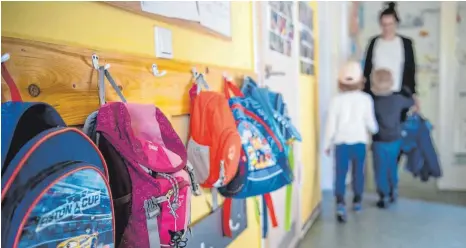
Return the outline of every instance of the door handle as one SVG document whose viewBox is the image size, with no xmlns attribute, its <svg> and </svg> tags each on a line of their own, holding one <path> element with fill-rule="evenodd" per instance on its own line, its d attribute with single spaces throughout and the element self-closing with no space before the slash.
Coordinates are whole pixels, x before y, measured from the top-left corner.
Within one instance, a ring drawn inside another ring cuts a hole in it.
<svg viewBox="0 0 466 248">
<path fill-rule="evenodd" d="M 265 79 L 267 79 L 271 77 L 272 76 L 284 76 L 287 74 L 284 72 L 272 71 L 272 66 L 270 65 L 266 65 L 265 68 Z"/>
</svg>

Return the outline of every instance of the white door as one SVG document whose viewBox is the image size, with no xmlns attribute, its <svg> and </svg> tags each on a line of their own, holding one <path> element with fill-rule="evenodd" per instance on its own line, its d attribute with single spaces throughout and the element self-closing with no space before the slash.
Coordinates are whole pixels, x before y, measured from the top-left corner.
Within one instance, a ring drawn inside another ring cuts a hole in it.
<svg viewBox="0 0 466 248">
<path fill-rule="evenodd" d="M 289 115 L 296 126 L 299 122 L 298 115 L 299 111 L 298 76 L 299 71 L 298 46 L 296 27 L 297 15 L 297 6 L 296 2 L 275 1 L 273 2 L 256 2 L 258 25 L 258 46 L 259 72 L 260 82 L 269 87 L 272 91 L 281 92 L 288 107 Z M 299 220 L 299 186 L 297 178 L 298 164 L 295 159 L 294 171 L 295 177 L 293 185 L 292 215 L 291 228 L 289 232 L 285 231 L 285 211 L 286 187 L 273 192 L 272 196 L 279 226 L 276 228 L 269 227 L 269 233 L 264 245 L 269 248 L 284 248 L 295 242 L 301 228 Z M 300 158 L 300 145 L 296 144 L 294 147 L 295 158 Z"/>
<path fill-rule="evenodd" d="M 457 58 L 458 64 L 455 82 L 455 106 L 461 106 L 459 111 L 455 114 L 454 127 L 454 148 L 453 150 L 455 158 L 453 163 L 458 166 L 466 166 L 466 113 L 465 109 L 466 103 L 466 33 L 463 31 L 466 30 L 466 3 L 461 1 L 458 5 L 458 22 L 456 30 L 457 36 L 457 45 L 455 53 Z"/>
</svg>

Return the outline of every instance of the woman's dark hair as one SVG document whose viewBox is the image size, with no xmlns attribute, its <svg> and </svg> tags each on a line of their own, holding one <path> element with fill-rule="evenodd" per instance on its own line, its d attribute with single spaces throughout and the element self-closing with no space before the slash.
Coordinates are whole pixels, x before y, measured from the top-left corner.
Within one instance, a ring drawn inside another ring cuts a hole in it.
<svg viewBox="0 0 466 248">
<path fill-rule="evenodd" d="M 386 1 L 384 10 L 380 12 L 379 18 L 379 22 L 384 16 L 391 15 L 392 15 L 396 21 L 396 22 L 400 22 L 400 20 L 397 13 L 395 7 L 396 9 L 396 3 L 394 2 L 387 2 Z"/>
</svg>

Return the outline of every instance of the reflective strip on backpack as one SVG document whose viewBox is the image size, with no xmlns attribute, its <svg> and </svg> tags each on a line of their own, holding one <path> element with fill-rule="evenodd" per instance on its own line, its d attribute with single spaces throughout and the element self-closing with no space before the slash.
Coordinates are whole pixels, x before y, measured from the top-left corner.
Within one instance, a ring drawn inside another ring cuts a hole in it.
<svg viewBox="0 0 466 248">
<path fill-rule="evenodd" d="M 161 243 L 159 233 L 158 220 L 157 218 L 160 214 L 160 208 L 155 197 L 150 198 L 152 199 L 145 200 L 144 205 L 144 206 L 146 213 L 146 220 L 149 243 L 149 247 L 152 248 L 159 248 L 161 247 Z"/>
<path fill-rule="evenodd" d="M 291 218 L 292 212 L 292 207 L 293 187 L 293 183 L 291 183 L 286 186 L 286 190 L 285 211 L 285 231 L 289 231 L 291 228 L 292 216 Z M 291 143 L 288 148 L 289 151 L 288 156 L 289 163 L 291 171 L 294 173 L 294 153 L 293 146 Z"/>
</svg>

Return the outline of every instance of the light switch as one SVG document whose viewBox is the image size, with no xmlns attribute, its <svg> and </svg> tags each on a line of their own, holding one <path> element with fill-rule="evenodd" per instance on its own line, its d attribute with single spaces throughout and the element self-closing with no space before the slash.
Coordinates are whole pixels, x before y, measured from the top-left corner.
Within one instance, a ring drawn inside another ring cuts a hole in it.
<svg viewBox="0 0 466 248">
<path fill-rule="evenodd" d="M 155 27 L 155 51 L 156 57 L 161 58 L 173 59 L 172 33 L 172 31 L 168 29 L 160 27 Z"/>
</svg>

